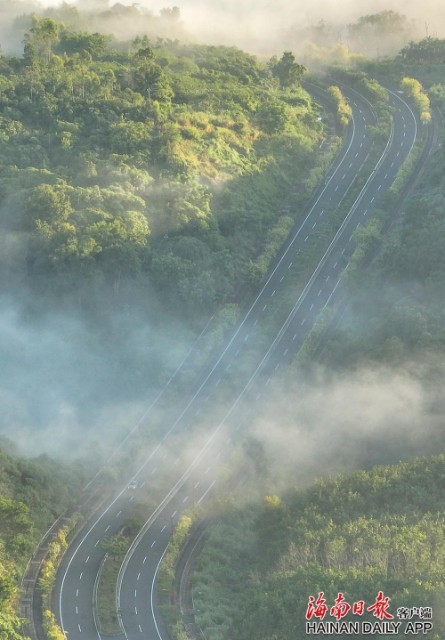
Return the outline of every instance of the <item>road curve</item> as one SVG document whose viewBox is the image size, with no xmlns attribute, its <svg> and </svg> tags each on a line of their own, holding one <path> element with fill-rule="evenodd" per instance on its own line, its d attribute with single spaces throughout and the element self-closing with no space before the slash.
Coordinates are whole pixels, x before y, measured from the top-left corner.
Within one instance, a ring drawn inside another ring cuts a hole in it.
<svg viewBox="0 0 445 640">
<path fill-rule="evenodd" d="M 168 472 L 173 479 L 171 489 L 155 510 L 128 555 L 120 577 L 118 598 L 124 636 L 127 640 L 163 638 L 161 623 L 157 618 L 154 585 L 160 561 L 165 551 L 172 527 L 183 510 L 192 503 L 202 502 L 214 486 L 221 459 L 230 452 L 231 433 L 238 428 L 236 408 L 246 396 L 254 400 L 266 392 L 271 376 L 299 350 L 321 310 L 331 303 L 339 289 L 342 275 L 354 246 L 354 231 L 368 220 L 412 148 L 417 135 L 417 121 L 411 109 L 401 96 L 391 92 L 390 98 L 394 111 L 394 123 L 388 145 L 333 238 L 328 248 L 273 339 L 265 345 L 261 327 L 276 313 L 275 302 L 288 277 L 325 221 L 342 203 L 369 156 L 372 144 L 365 127 L 376 122 L 367 100 L 352 92 L 349 99 L 353 110 L 353 121 L 344 151 L 323 185 L 318 190 L 308 208 L 306 216 L 285 245 L 269 276 L 239 325 L 221 352 L 203 373 L 195 389 L 166 430 L 161 442 L 151 451 L 135 475 L 140 488 L 133 491 L 126 487 L 88 523 L 65 557 L 57 575 L 55 609 L 60 625 L 69 640 L 96 640 L 101 638 L 93 613 L 93 602 L 98 572 L 104 556 L 100 541 L 118 532 L 140 490 L 154 476 Z M 176 461 L 165 455 L 165 447 L 175 433 L 186 429 L 217 397 L 219 384 L 232 378 L 235 370 L 238 387 L 230 391 L 226 406 L 217 408 L 213 431 L 203 434 L 201 450 L 187 468 L 175 471 Z"/>
</svg>

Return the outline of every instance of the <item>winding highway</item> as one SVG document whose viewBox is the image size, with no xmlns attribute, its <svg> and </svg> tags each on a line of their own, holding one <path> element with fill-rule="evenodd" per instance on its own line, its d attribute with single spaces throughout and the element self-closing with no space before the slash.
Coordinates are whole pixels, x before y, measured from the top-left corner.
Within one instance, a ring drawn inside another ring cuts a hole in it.
<svg viewBox="0 0 445 640">
<path fill-rule="evenodd" d="M 267 393 L 272 376 L 294 358 L 313 327 L 321 311 L 333 303 L 341 288 L 342 278 L 355 245 L 355 231 L 368 222 L 413 146 L 418 134 L 417 118 L 403 97 L 395 92 L 388 92 L 393 111 L 393 123 L 386 147 L 369 172 L 362 187 L 338 228 L 333 231 L 329 223 L 355 184 L 371 154 L 373 144 L 366 127 L 377 123 L 369 101 L 351 90 L 346 90 L 353 112 L 352 121 L 342 153 L 311 201 L 303 219 L 290 235 L 265 282 L 227 343 L 201 375 L 195 387 L 168 423 L 160 440 L 141 462 L 138 469 L 119 493 L 92 518 L 71 546 L 59 568 L 54 596 L 54 609 L 61 627 L 69 640 L 97 640 L 102 638 L 95 616 L 94 603 L 99 573 L 105 554 L 100 542 L 119 532 L 126 518 L 131 514 L 134 501 L 145 494 L 147 486 L 163 477 L 168 477 L 169 487 L 133 544 L 122 566 L 118 582 L 116 606 L 120 615 L 122 638 L 129 640 L 162 640 L 166 638 L 157 611 L 155 584 L 160 564 L 174 526 L 183 511 L 192 504 L 203 503 L 216 485 L 220 467 L 230 455 L 232 443 L 242 425 L 241 404 L 247 400 L 252 404 Z M 283 313 L 285 295 L 288 300 L 290 276 L 298 271 L 312 243 L 330 230 L 331 240 L 305 285 L 297 291 L 280 321 L 280 328 L 270 335 L 270 326 L 276 326 L 277 308 Z M 176 435 L 187 433 L 193 427 L 194 454 L 177 450 Z M 201 415 L 212 415 L 211 424 L 195 429 Z"/>
</svg>

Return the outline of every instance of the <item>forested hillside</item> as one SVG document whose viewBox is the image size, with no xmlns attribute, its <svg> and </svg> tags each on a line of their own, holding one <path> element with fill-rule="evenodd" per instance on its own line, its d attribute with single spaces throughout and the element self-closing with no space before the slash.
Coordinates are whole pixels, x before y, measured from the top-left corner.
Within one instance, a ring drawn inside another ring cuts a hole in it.
<svg viewBox="0 0 445 640">
<path fill-rule="evenodd" d="M 27 460 L 10 456 L 5 449 L 0 449 L 0 637 L 4 640 L 17 640 L 23 638 L 21 631 L 21 624 L 17 616 L 17 602 L 20 580 L 28 561 L 41 537 L 58 516 L 71 506 L 82 485 L 82 474 L 80 469 L 66 467 L 44 456 L 31 460 Z"/>
<path fill-rule="evenodd" d="M 0 348 L 7 366 L 0 373 L 0 384 L 12 415 L 20 416 L 14 436 L 28 442 L 31 431 L 49 429 L 58 436 L 46 438 L 52 451 L 72 440 L 76 430 L 101 430 L 94 438 L 112 440 L 139 410 L 136 404 L 167 380 L 215 311 L 224 317 L 218 328 L 221 333 L 260 282 L 336 148 L 335 136 L 322 145 L 327 133 L 319 108 L 299 85 L 304 69 L 289 52 L 265 62 L 235 48 L 181 44 L 177 41 L 140 37 L 128 42 L 87 30 L 89 17 L 84 16 L 85 27 L 76 31 L 49 17 L 26 17 L 19 23 L 25 25 L 23 55 L 0 55 L 0 280 L 2 299 Z M 1 416 L 0 429 L 12 437 L 10 421 Z"/>
<path fill-rule="evenodd" d="M 249 269 L 252 261 L 264 247 L 267 231 L 274 226 L 287 228 L 288 220 L 282 213 L 286 193 L 292 184 L 303 198 L 307 193 L 307 182 L 322 129 L 310 99 L 298 84 L 304 70 L 289 53 L 267 65 L 238 50 L 205 46 L 183 46 L 175 43 L 152 45 L 145 37 L 120 46 L 105 35 L 69 31 L 53 20 L 36 18 L 25 36 L 25 51 L 23 57 L 0 57 L 0 150 L 2 158 L 0 180 L 3 273 L 9 285 L 28 287 L 36 294 L 67 299 L 81 308 L 93 305 L 93 293 L 112 304 L 128 302 L 154 289 L 162 303 L 187 317 L 208 313 L 223 301 L 235 300 L 259 282 Z"/>
<path fill-rule="evenodd" d="M 332 606 L 340 591 L 348 603 L 364 600 L 367 608 L 373 604 L 380 590 L 390 598 L 390 611 L 394 618 L 398 607 L 432 607 L 434 630 L 426 638 L 442 639 L 445 629 L 445 613 L 443 607 L 445 584 L 443 569 L 445 560 L 445 516 L 443 500 L 445 481 L 445 459 L 444 455 L 373 469 L 321 481 L 304 491 L 290 491 L 280 496 L 267 496 L 261 506 L 232 506 L 209 530 L 209 535 L 194 575 L 195 607 L 201 612 L 197 617 L 208 640 L 235 638 L 240 640 L 265 639 L 293 640 L 305 636 L 306 612 L 310 594 L 316 598 L 323 591 L 328 607 Z M 363 619 L 372 620 L 372 613 L 366 613 Z M 392 637 L 383 633 L 378 638 Z"/>
</svg>

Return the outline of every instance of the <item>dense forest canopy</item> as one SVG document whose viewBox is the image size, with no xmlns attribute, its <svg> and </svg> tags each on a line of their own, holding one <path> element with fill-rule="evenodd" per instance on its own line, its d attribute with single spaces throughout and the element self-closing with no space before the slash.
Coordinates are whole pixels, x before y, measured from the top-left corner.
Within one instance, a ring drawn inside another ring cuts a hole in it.
<svg viewBox="0 0 445 640">
<path fill-rule="evenodd" d="M 321 591 L 330 609 L 340 591 L 348 604 L 364 600 L 367 608 L 374 603 L 379 591 L 390 598 L 390 611 L 394 618 L 398 607 L 432 607 L 434 630 L 424 637 L 438 639 L 443 636 L 445 621 L 442 605 L 445 591 L 444 573 L 445 551 L 443 497 L 445 457 L 439 456 L 369 470 L 321 481 L 305 491 L 291 491 L 282 496 L 267 496 L 261 506 L 233 506 L 210 528 L 208 540 L 200 557 L 194 578 L 194 593 L 199 622 L 209 640 L 236 638 L 248 640 L 252 638 L 290 640 L 305 635 L 306 614 L 310 594 L 316 598 Z M 373 620 L 372 614 L 365 611 L 364 620 Z M 384 633 L 379 638 L 392 637 Z M 335 635 L 347 639 L 347 634 Z"/>
<path fill-rule="evenodd" d="M 175 298 L 187 308 L 207 312 L 218 302 L 233 296 L 233 262 L 240 259 L 231 238 L 243 228 L 257 236 L 246 258 L 258 251 L 258 231 L 278 218 L 277 211 L 255 210 L 256 221 L 249 221 L 231 200 L 237 195 L 237 182 L 224 192 L 226 182 L 240 176 L 254 181 L 257 174 L 272 173 L 279 161 L 271 155 L 280 138 L 295 161 L 306 165 L 320 132 L 310 100 L 298 85 L 305 68 L 288 52 L 268 66 L 235 49 L 171 45 L 154 48 L 146 38 L 134 40 L 124 52 L 112 48 L 111 38 L 96 33 L 72 32 L 50 18 L 35 18 L 26 38 L 23 57 L 1 57 L 1 210 L 3 231 L 24 244 L 8 261 L 8 278 L 62 296 L 99 282 L 111 285 L 116 296 L 122 279 L 144 276 L 166 299 Z M 220 196 L 212 209 L 212 198 Z"/>
</svg>

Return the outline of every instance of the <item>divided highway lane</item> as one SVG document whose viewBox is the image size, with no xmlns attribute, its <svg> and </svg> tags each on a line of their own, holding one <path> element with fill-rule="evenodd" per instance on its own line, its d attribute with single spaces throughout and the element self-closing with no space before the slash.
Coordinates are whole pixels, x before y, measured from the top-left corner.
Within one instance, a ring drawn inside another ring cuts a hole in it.
<svg viewBox="0 0 445 640">
<path fill-rule="evenodd" d="M 418 128 L 416 116 L 407 102 L 401 96 L 389 91 L 390 102 L 395 114 L 392 134 L 388 143 L 388 148 L 377 168 L 370 175 L 363 189 L 320 263 L 320 269 L 315 272 L 310 286 L 297 301 L 289 315 L 287 325 L 283 327 L 268 361 L 262 373 L 267 376 L 267 385 L 271 377 L 281 366 L 290 362 L 305 340 L 308 331 L 313 327 L 320 312 L 331 303 L 334 296 L 338 294 L 343 272 L 347 269 L 347 263 L 355 248 L 355 232 L 367 223 L 374 209 L 382 204 L 381 200 L 392 184 L 400 167 L 411 152 L 417 137 Z"/>
<path fill-rule="evenodd" d="M 325 185 L 316 195 L 305 219 L 285 248 L 280 259 L 238 328 L 225 348 L 208 371 L 204 372 L 194 394 L 187 400 L 174 423 L 168 427 L 163 439 L 164 443 L 174 431 L 187 426 L 203 408 L 207 399 L 214 394 L 226 370 L 242 356 L 243 350 L 250 346 L 254 340 L 250 334 L 273 306 L 273 298 L 287 274 L 298 259 L 298 244 L 310 241 L 311 234 L 315 232 L 320 218 L 340 204 L 369 153 L 370 143 L 366 135 L 365 124 L 374 122 L 372 112 L 358 99 L 354 111 L 354 123 L 346 151 Z M 100 545 L 100 540 L 118 531 L 129 508 L 132 497 L 125 488 L 102 513 L 91 521 L 68 554 L 58 574 L 57 589 L 57 609 L 60 624 L 70 639 L 83 638 L 94 640 L 100 637 L 94 618 L 92 605 L 97 575 L 104 555 Z M 121 599 L 122 616 L 125 628 L 131 628 L 131 637 L 155 638 L 159 637 L 151 609 L 151 598 L 147 600 L 147 589 L 150 584 L 149 575 L 153 575 L 154 566 L 161 556 L 170 532 L 168 523 L 174 511 L 180 512 L 181 505 L 178 501 L 178 509 L 172 509 L 171 501 L 164 513 L 161 509 L 157 512 L 149 529 L 149 538 L 144 537 L 133 556 L 135 567 L 128 565 L 122 582 Z M 162 473 L 162 466 L 157 459 L 163 448 L 159 444 L 152 452 L 140 470 L 140 475 L 152 473 L 157 466 Z M 184 500 L 181 485 L 171 498 L 177 501 Z M 393 171 L 404 159 L 403 149 L 394 160 Z M 254 364 L 254 374 L 261 364 L 264 354 L 259 353 Z M 252 372 L 251 368 L 246 374 L 248 383 Z M 134 602 L 140 592 L 140 605 Z M 406 132 L 404 136 L 401 128 L 401 138 L 409 137 Z M 146 554 L 141 558 L 139 548 Z M 134 603 L 130 603 L 132 593 Z"/>
</svg>

